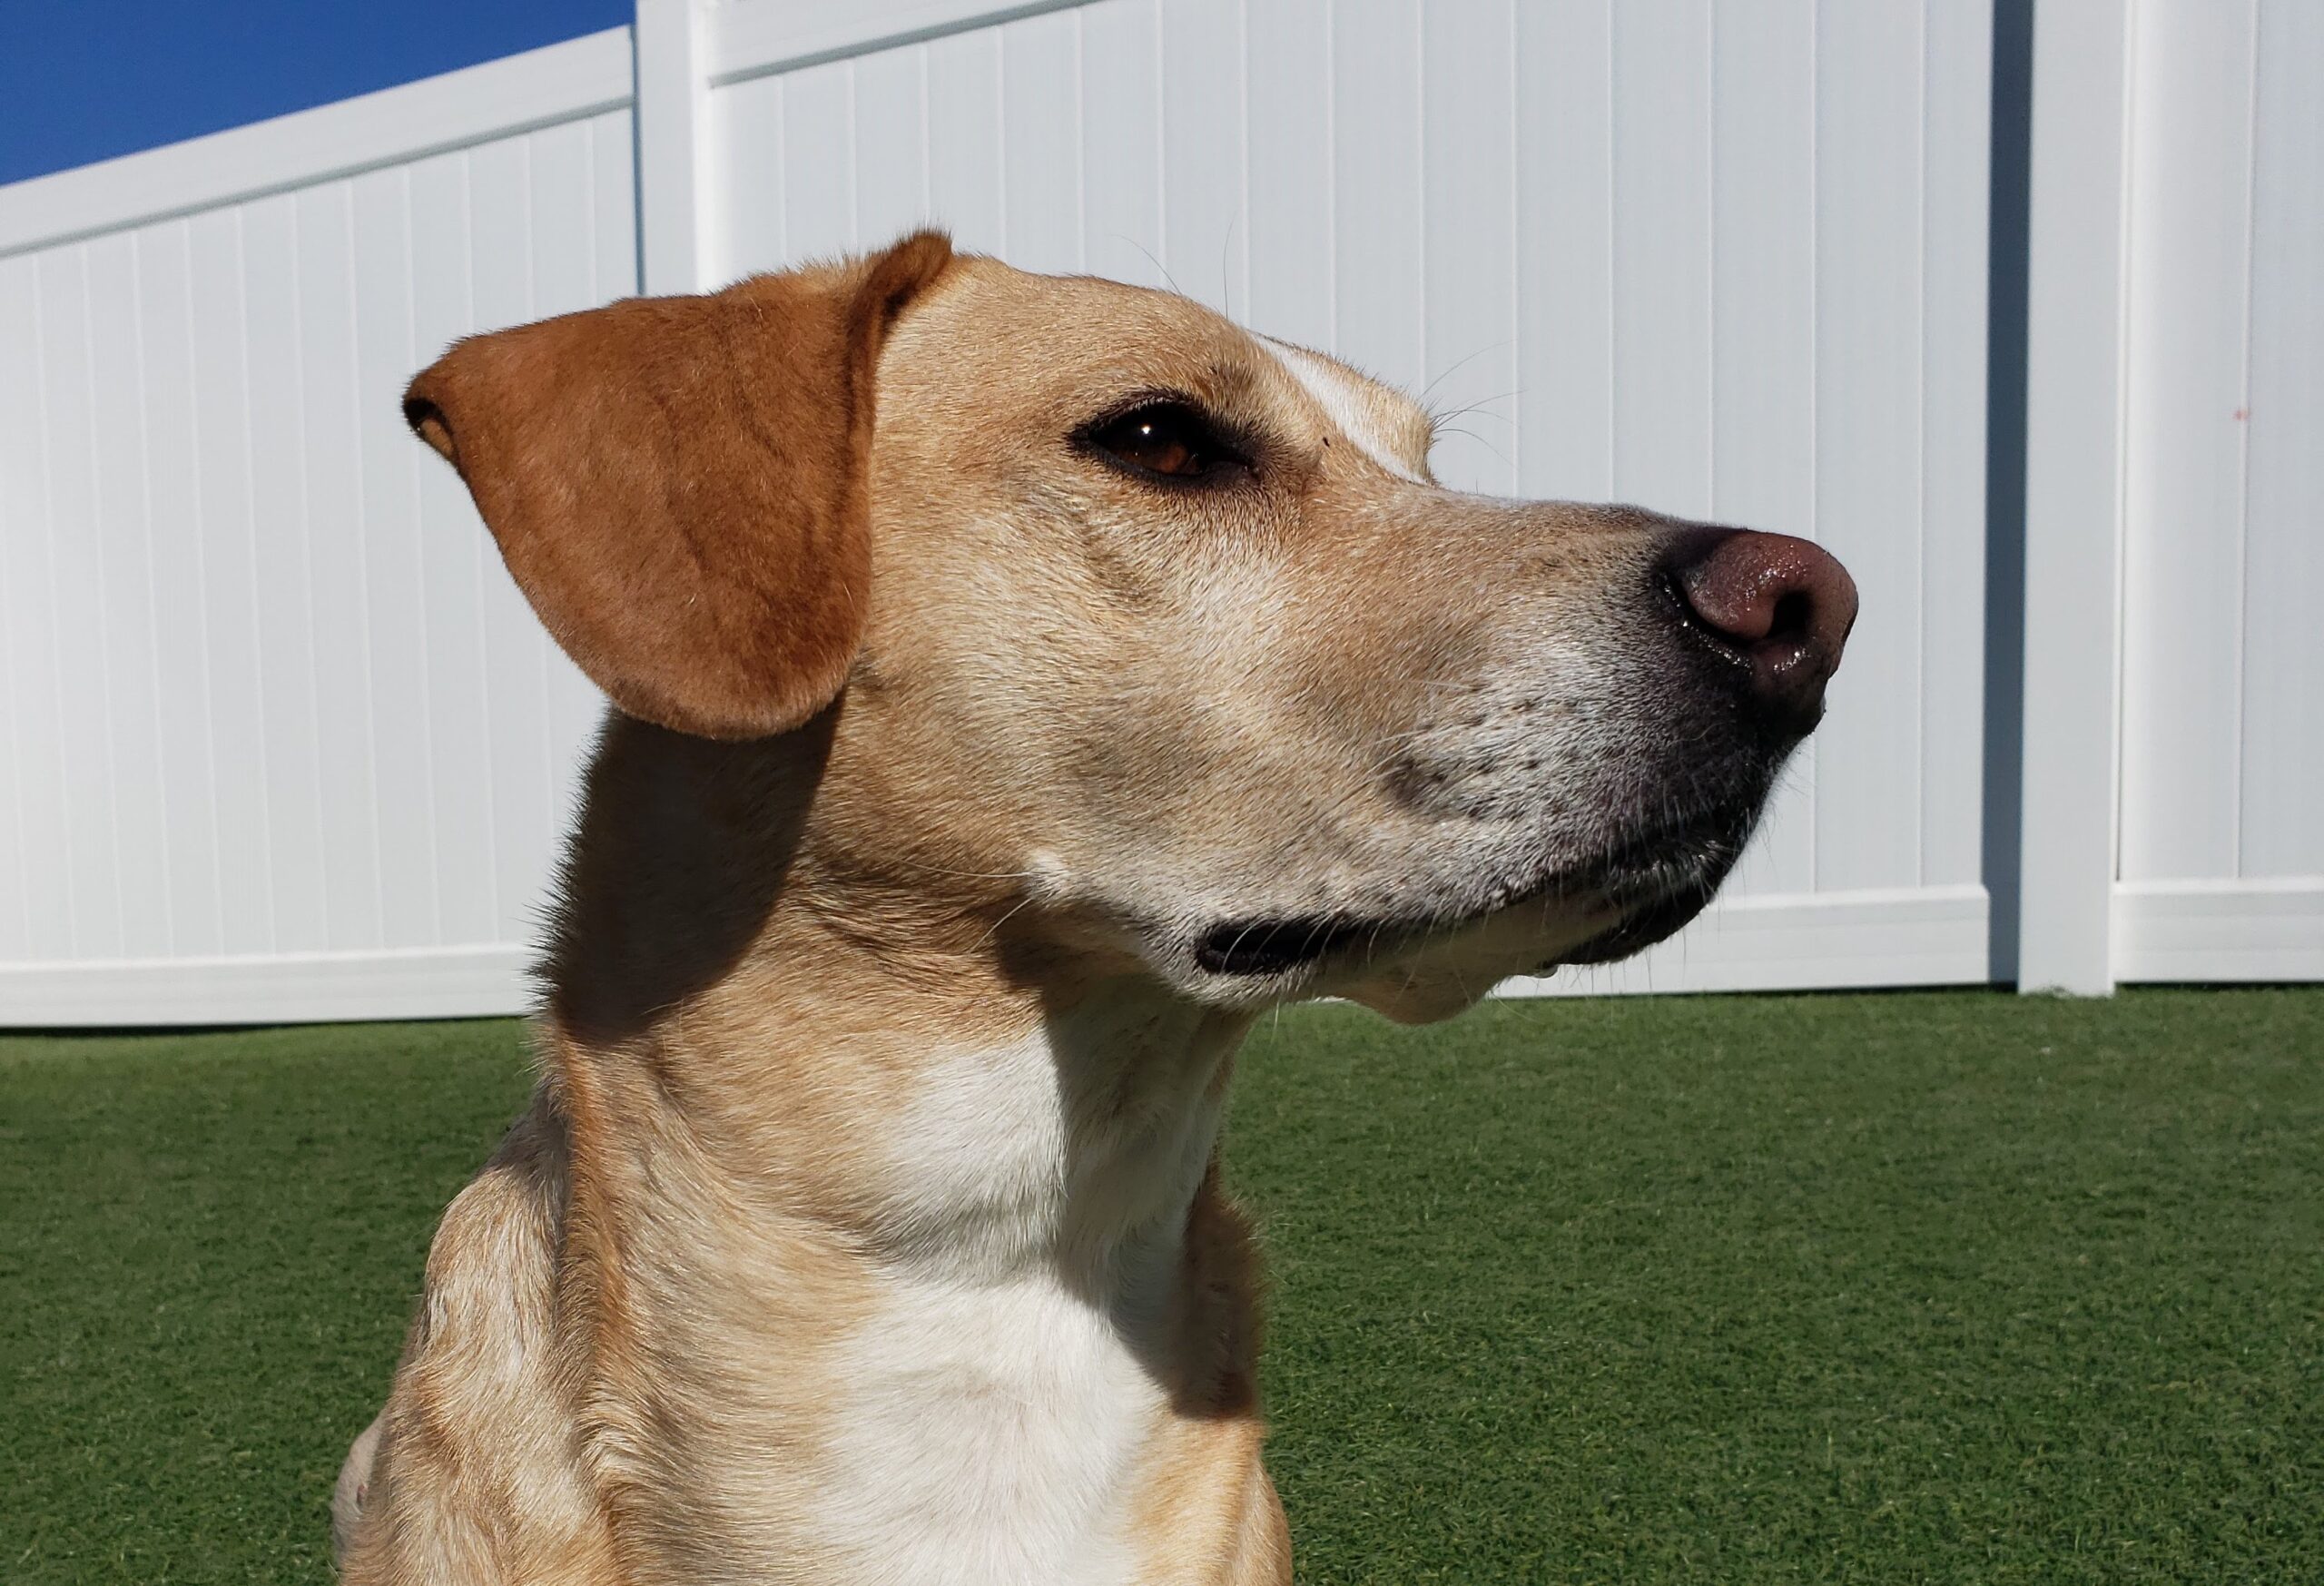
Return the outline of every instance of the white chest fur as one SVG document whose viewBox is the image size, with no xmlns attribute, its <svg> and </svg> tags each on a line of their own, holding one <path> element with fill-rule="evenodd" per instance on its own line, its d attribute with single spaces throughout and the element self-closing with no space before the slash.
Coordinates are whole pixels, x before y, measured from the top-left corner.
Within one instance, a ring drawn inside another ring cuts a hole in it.
<svg viewBox="0 0 2324 1586">
<path fill-rule="evenodd" d="M 1207 1162 L 1218 1119 L 1214 1078 L 1233 1038 L 1196 1019 L 1123 1021 L 1102 1010 L 1007 1048 L 960 1051 L 936 1061 L 891 1142 L 881 1221 L 891 1236 L 879 1310 L 849 1338 L 837 1365 L 845 1411 L 829 1457 L 828 1538 L 859 1581 L 951 1586 L 1043 1586 L 1120 1581 L 1134 1574 L 1128 1528 L 1137 1489 L 1137 1460 L 1167 1413 L 1167 1388 L 1158 1371 L 1166 1304 L 1180 1257 L 1186 1209 Z"/>
<path fill-rule="evenodd" d="M 851 1405 L 832 1457 L 834 1540 L 860 1580 L 968 1586 L 1041 1586 L 1122 1581 L 1133 1574 L 1125 1536 L 1137 1454 L 1164 1406 L 1161 1392 L 1108 1317 L 1053 1282 L 1026 1281 L 980 1286 L 900 1283 L 894 1307 L 859 1335 L 845 1355 Z"/>
</svg>

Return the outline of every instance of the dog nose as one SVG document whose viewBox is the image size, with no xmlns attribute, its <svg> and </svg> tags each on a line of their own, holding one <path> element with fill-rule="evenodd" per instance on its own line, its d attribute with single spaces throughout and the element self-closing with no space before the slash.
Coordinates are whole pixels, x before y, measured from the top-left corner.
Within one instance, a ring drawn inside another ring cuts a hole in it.
<svg viewBox="0 0 2324 1586">
<path fill-rule="evenodd" d="M 1748 667 L 1748 693 L 1769 726 L 1803 734 L 1820 718 L 1826 685 L 1837 668 L 1859 606 L 1854 581 L 1837 560 L 1810 542 L 1787 536 L 1733 529 L 1695 530 L 1673 544 L 1661 566 L 1700 631 L 1711 643 Z"/>
</svg>

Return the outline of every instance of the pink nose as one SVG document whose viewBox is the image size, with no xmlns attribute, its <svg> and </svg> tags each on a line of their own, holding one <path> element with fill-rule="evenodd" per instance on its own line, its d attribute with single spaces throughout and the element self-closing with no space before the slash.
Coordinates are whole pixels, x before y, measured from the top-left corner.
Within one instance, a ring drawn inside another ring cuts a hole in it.
<svg viewBox="0 0 2324 1586">
<path fill-rule="evenodd" d="M 1807 541 L 1786 536 L 1739 530 L 1693 530 L 1674 541 L 1662 566 L 1704 637 L 1748 668 L 1748 693 L 1770 727 L 1804 734 L 1820 718 L 1826 685 L 1836 670 L 1857 611 L 1857 594 L 1851 576 L 1836 558 Z"/>
</svg>

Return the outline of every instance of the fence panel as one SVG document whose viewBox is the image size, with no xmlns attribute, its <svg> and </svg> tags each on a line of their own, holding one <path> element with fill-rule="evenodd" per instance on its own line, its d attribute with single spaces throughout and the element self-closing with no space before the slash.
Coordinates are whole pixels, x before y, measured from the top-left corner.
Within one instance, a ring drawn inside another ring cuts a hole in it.
<svg viewBox="0 0 2324 1586">
<path fill-rule="evenodd" d="M 2324 471 L 2316 448 L 2324 409 L 2324 115 L 2311 87 L 2324 63 L 2324 13 L 2298 0 L 2161 0 L 2142 7 L 2132 37 L 2124 511 L 2122 803 L 2115 911 L 2115 971 L 2123 980 L 2324 978 L 2324 825 L 2316 819 L 2324 759 L 2324 626 L 2316 621 L 2312 593 L 2324 580 Z"/>
<path fill-rule="evenodd" d="M 2033 78 L 2027 377 L 2024 674 L 1988 676 L 1986 632 L 2013 633 L 2016 526 L 1987 523 L 1988 321 L 1996 34 L 1994 0 L 1865 5 L 1833 0 L 1039 0 L 644 1 L 638 26 L 0 192 L 0 1022 L 120 1022 L 480 1012 L 511 1010 L 598 701 L 524 610 L 456 479 L 404 435 L 395 394 L 449 340 L 636 291 L 681 289 L 883 242 L 921 222 L 1019 265 L 1176 287 L 1267 333 L 1327 349 L 1419 393 L 1442 418 L 1436 468 L 1466 489 L 1613 500 L 1817 537 L 1857 573 L 1865 611 L 1826 726 L 1798 758 L 1726 899 L 1692 930 L 1637 962 L 1519 990 L 1664 990 L 1976 981 L 2324 978 L 2324 632 L 2307 606 L 2323 575 L 2324 110 L 2306 87 L 2324 58 L 2324 13 L 2299 0 L 2003 1 L 2004 67 Z M 1989 778 L 2023 763 L 2024 877 L 1986 873 L 2014 833 L 1987 832 Z M 2025 958 L 1989 949 L 1990 922 L 2023 909 Z M 1993 687 L 2026 724 L 1986 719 Z"/>
<path fill-rule="evenodd" d="M 519 971 L 600 698 L 546 639 L 504 571 L 454 478 L 409 437 L 397 401 L 404 380 L 457 336 L 633 293 L 636 277 L 626 30 L 208 140 L 212 164 L 255 189 L 149 218 L 134 210 L 172 202 L 189 145 L 17 189 L 12 220 L 66 183 L 112 187 L 126 220 L 0 255 L 0 361 L 12 370 L 0 464 L 0 591 L 5 591 L 9 820 L 0 822 L 10 896 L 0 922 L 0 1019 L 25 1023 L 501 1011 L 521 998 Z M 470 111 L 453 146 L 440 145 L 448 99 Z M 496 131 L 490 116 L 514 107 L 532 123 Z"/>
</svg>

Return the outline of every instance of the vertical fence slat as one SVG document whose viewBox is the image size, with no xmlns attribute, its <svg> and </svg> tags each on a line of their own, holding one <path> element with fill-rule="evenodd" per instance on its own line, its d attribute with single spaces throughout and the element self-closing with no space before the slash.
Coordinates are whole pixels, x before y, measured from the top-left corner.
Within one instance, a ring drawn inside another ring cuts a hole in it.
<svg viewBox="0 0 2324 1586">
<path fill-rule="evenodd" d="M 1160 64 L 1163 221 L 1162 262 L 1179 291 L 1236 317 L 1247 310 L 1246 152 L 1244 133 L 1246 53 L 1244 42 L 1244 0 L 1164 0 Z"/>
<path fill-rule="evenodd" d="M 0 838 L 14 861 L 0 870 L 0 885 L 14 884 L 14 893 L 0 897 L 0 953 L 22 961 L 60 955 L 70 949 L 72 872 L 57 691 L 53 576 L 48 548 L 54 525 L 47 495 L 42 408 L 47 397 L 42 370 L 38 258 L 28 255 L 0 261 L 0 366 L 19 373 L 0 382 L 0 714 L 5 717 L 0 749 L 10 759 L 5 773 L 8 826 Z"/>
<path fill-rule="evenodd" d="M 1413 391 L 1425 385 L 1419 50 L 1420 14 L 1416 0 L 1351 0 L 1335 7 L 1332 27 L 1335 319 L 1332 351 L 1372 375 Z"/>
<path fill-rule="evenodd" d="M 2129 372 L 2122 596 L 2122 878 L 2129 882 L 2236 874 L 2243 555 L 2243 451 L 2249 399 L 2245 366 L 2250 232 L 2248 186 L 2253 20 L 2250 0 L 2168 0 L 2141 7 L 2132 73 L 2136 130 L 2129 210 Z"/>
<path fill-rule="evenodd" d="M 265 666 L 259 595 L 259 543 L 254 507 L 254 459 L 251 448 L 251 348 L 247 334 L 241 229 L 237 213 L 228 209 L 197 216 L 189 221 L 190 266 L 187 310 L 192 330 L 192 387 L 186 416 L 201 472 L 192 512 L 207 539 L 199 596 L 208 615 L 206 640 L 217 793 L 222 953 L 254 955 L 274 949 L 277 848 L 273 839 L 271 755 L 268 747 Z"/>
<path fill-rule="evenodd" d="M 791 266 L 842 257 L 859 246 L 855 224 L 852 86 L 853 61 L 839 60 L 806 68 L 784 79 L 781 133 L 785 258 L 780 262 Z"/>
<path fill-rule="evenodd" d="M 1095 274 L 1137 284 L 1161 286 L 1162 161 L 1158 0 L 1104 0 L 1081 11 L 1080 67 L 1085 86 L 1081 104 L 1083 250 L 1088 268 Z M 1104 84 L 1100 92 L 1088 91 L 1092 83 Z"/>
<path fill-rule="evenodd" d="M 1614 6 L 1611 46 L 1613 470 L 1614 497 L 1694 519 L 1709 516 L 1711 493 L 1711 165 L 1709 84 L 1710 6 L 1708 0 L 1645 0 Z"/>
<path fill-rule="evenodd" d="M 913 46 L 882 53 L 856 63 L 853 135 L 858 231 L 867 247 L 880 247 L 928 222 L 926 154 L 927 139 L 924 51 Z"/>
<path fill-rule="evenodd" d="M 964 251 L 1005 252 L 1006 232 L 1003 210 L 1000 89 L 1002 67 L 998 31 L 981 29 L 948 35 L 927 44 L 929 181 L 932 214 L 951 229 L 956 247 Z"/>
<path fill-rule="evenodd" d="M 135 306 L 140 295 L 137 234 L 122 231 L 83 244 L 86 289 L 84 330 L 90 385 L 88 455 L 93 471 L 94 601 L 102 611 L 103 665 L 110 747 L 108 779 L 120 906 L 119 950 L 130 958 L 164 957 L 173 951 L 171 871 L 171 800 L 162 755 L 151 493 L 143 398 L 144 361 Z"/>
<path fill-rule="evenodd" d="M 192 329 L 189 316 L 190 255 L 188 222 L 171 220 L 138 233 L 136 317 L 152 582 L 157 595 L 153 616 L 159 746 L 166 803 L 172 951 L 208 956 L 223 951 L 214 746 L 216 734 L 210 681 L 212 614 L 202 599 L 211 535 L 200 510 L 204 461 L 195 446 Z"/>
<path fill-rule="evenodd" d="M 1003 81 L 1002 103 L 1005 221 L 1012 258 L 1025 268 L 1049 273 L 1077 273 L 1083 268 L 1084 241 L 1080 133 L 1079 15 L 1069 9 L 1027 18 L 1000 27 Z"/>
<path fill-rule="evenodd" d="M 1813 537 L 1817 531 L 1815 0 L 1757 0 L 1716 8 L 1710 71 L 1712 173 L 1710 516 L 1724 523 Z M 1814 889 L 1816 738 L 1797 750 L 1731 885 L 1739 893 L 1804 893 Z"/>
<path fill-rule="evenodd" d="M 644 290 L 656 293 L 689 292 L 713 284 L 714 239 L 704 219 L 709 114 L 704 33 L 706 0 L 638 0 L 633 35 L 635 64 L 640 270 Z"/>
<path fill-rule="evenodd" d="M 442 859 L 436 841 L 428 717 L 429 679 L 436 665 L 417 525 L 417 445 L 401 419 L 400 392 L 419 361 L 412 314 L 412 248 L 409 231 L 408 172 L 390 167 L 358 177 L 350 186 L 354 267 L 352 366 L 359 496 L 372 771 L 376 790 L 382 941 L 392 947 L 420 947 L 438 941 Z"/>
<path fill-rule="evenodd" d="M 1612 144 L 1610 6 L 1603 0 L 1528 0 L 1517 6 L 1516 69 L 1520 82 L 1513 133 L 1519 205 L 1515 242 L 1519 295 L 1515 435 L 1520 489 L 1530 495 L 1571 499 L 1605 499 L 1613 493 L 1612 452 Z"/>
<path fill-rule="evenodd" d="M 1302 346 L 1328 350 L 1333 339 L 1334 200 L 1331 47 L 1333 19 L 1329 0 L 1270 0 L 1247 7 L 1246 70 L 1250 85 L 1247 162 L 1250 272 L 1247 321 L 1254 329 Z M 1109 96 L 1103 92 L 1088 96 L 1092 108 Z"/>
<path fill-rule="evenodd" d="M 295 196 L 286 194 L 253 202 L 244 212 L 241 243 L 244 332 L 248 339 L 250 420 L 247 434 L 252 471 L 255 606 L 259 616 L 261 688 L 269 770 L 269 831 L 274 848 L 276 949 L 280 951 L 319 951 L 330 946 L 330 909 L 321 790 L 304 465 L 306 418 Z"/>
<path fill-rule="evenodd" d="M 1986 619 L 1985 457 L 1990 192 L 1994 18 L 1990 0 L 1922 0 L 1925 30 L 1921 348 L 1923 390 L 1921 497 L 1920 881 L 1927 886 L 1974 885 L 1983 882 Z"/>
<path fill-rule="evenodd" d="M 2324 876 L 2324 822 L 2316 818 L 2324 776 L 2324 640 L 2314 596 L 2324 585 L 2324 95 L 2316 93 L 2316 72 L 2324 63 L 2324 8 L 2300 0 L 2263 0 L 2260 9 L 2252 208 L 2251 333 L 2249 412 L 2240 873 L 2245 877 Z"/>
<path fill-rule="evenodd" d="M 2100 993 L 2111 989 L 2117 754 L 2116 670 L 2124 385 L 2123 303 L 2128 42 L 2124 11 L 2112 0 L 2042 0 L 2034 15 L 2026 402 L 2025 631 L 2019 985 L 2024 990 Z"/>
<path fill-rule="evenodd" d="M 1430 207 L 1423 218 L 1424 405 L 1441 418 L 1432 468 L 1447 486 L 1508 497 L 1517 491 L 1512 413 L 1517 401 L 1514 155 L 1510 132 L 1515 115 L 1513 66 L 1514 0 L 1478 0 L 1472 5 L 1425 8 L 1422 41 L 1423 187 Z"/>
<path fill-rule="evenodd" d="M 719 146 L 735 151 L 735 157 L 721 164 L 718 194 L 704 222 L 704 231 L 712 241 L 705 270 L 709 278 L 722 283 L 758 271 L 778 268 L 788 259 L 783 147 L 783 78 L 768 75 L 719 92 L 707 118 Z"/>
<path fill-rule="evenodd" d="M 1917 886 L 1923 792 L 1920 736 L 1922 507 L 1923 39 L 1918 8 L 1824 0 L 1817 12 L 1817 537 L 1851 568 L 1862 597 L 1861 615 L 1817 744 L 1816 871 L 1820 892 Z"/>
<path fill-rule="evenodd" d="M 364 517 L 356 351 L 351 199 L 346 182 L 307 189 L 297 197 L 299 362 L 303 429 L 301 527 L 310 574 L 319 782 L 330 909 L 328 947 L 340 951 L 377 947 L 382 940 L 382 865 L 377 818 L 379 780 L 374 755 L 376 707 L 369 655 Z"/>
</svg>

